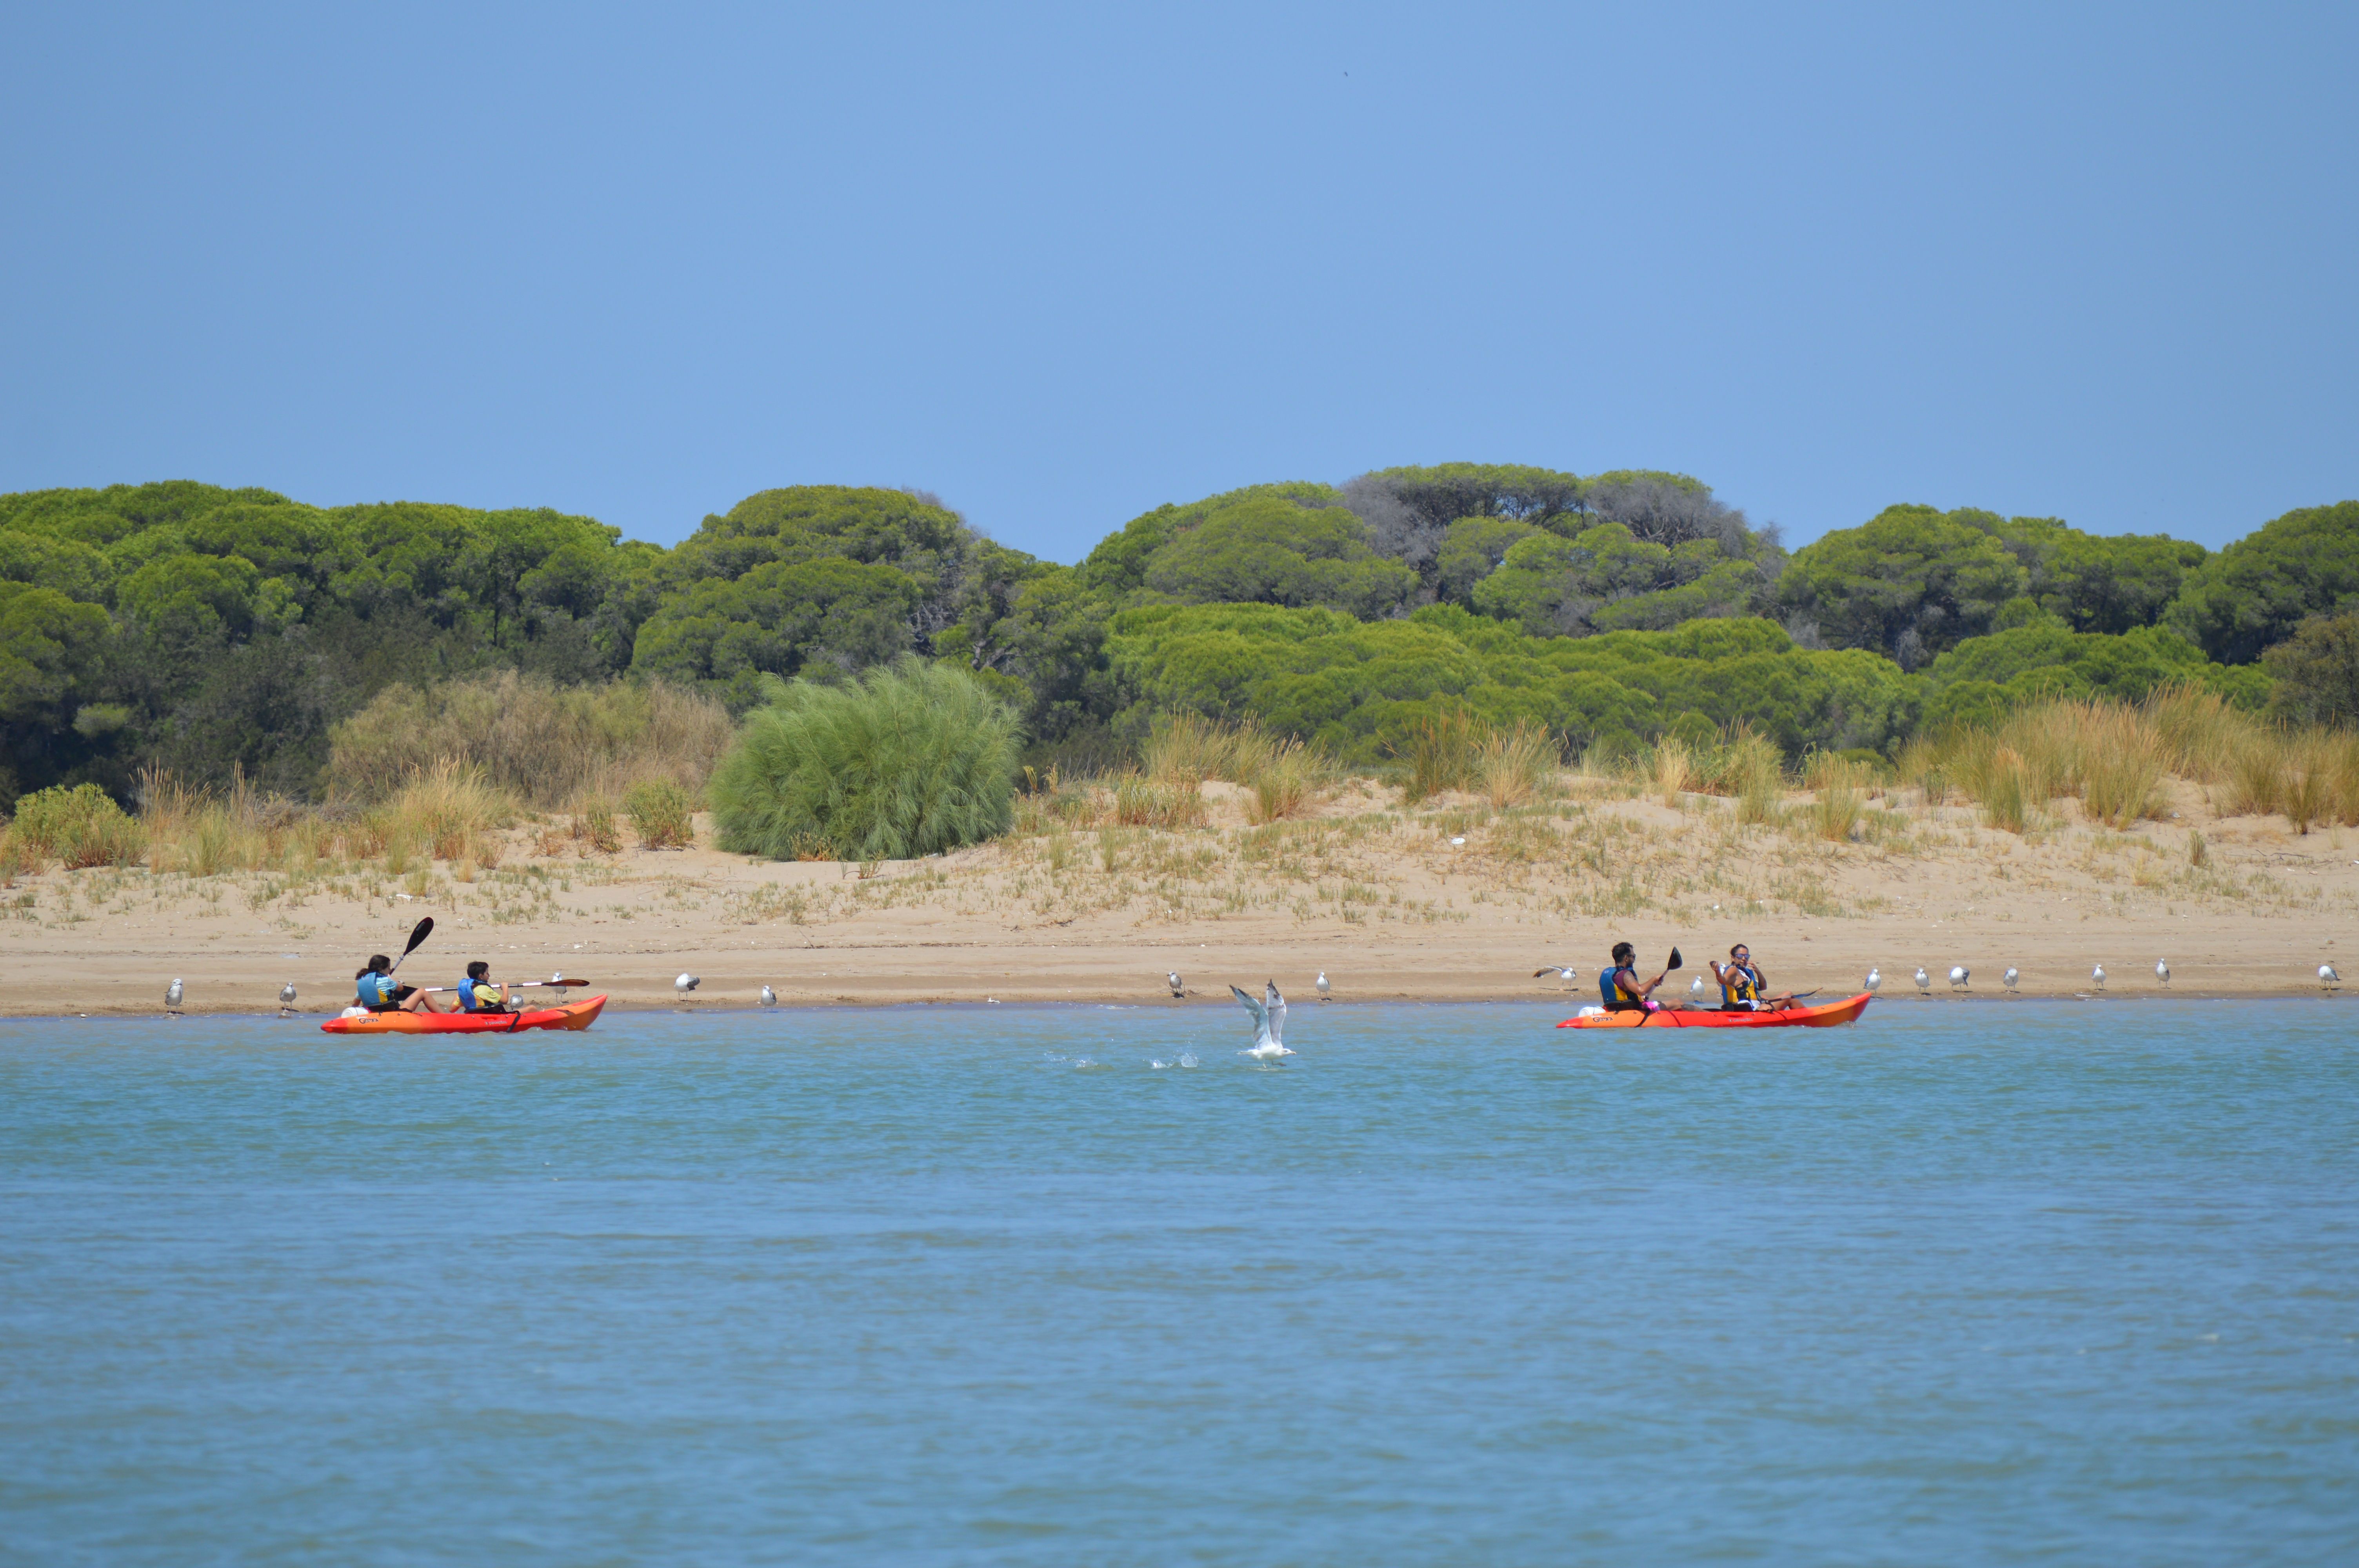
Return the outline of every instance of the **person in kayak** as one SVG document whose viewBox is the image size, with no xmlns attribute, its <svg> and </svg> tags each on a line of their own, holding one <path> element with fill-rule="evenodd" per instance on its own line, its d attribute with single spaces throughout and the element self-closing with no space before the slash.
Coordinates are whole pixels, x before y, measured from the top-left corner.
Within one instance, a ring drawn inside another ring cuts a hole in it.
<svg viewBox="0 0 2359 1568">
<path fill-rule="evenodd" d="M 1683 1011 L 1684 1004 L 1679 1001 L 1658 1002 L 1651 995 L 1668 976 L 1668 970 L 1649 981 L 1640 982 L 1635 966 L 1635 949 L 1631 944 L 1620 941 L 1612 948 L 1612 967 L 1600 976 L 1603 1000 L 1607 1011 Z"/>
<path fill-rule="evenodd" d="M 1723 1011 L 1774 1011 L 1792 1004 L 1796 999 L 1790 992 L 1768 997 L 1766 978 L 1753 960 L 1746 945 L 1740 943 L 1730 949 L 1730 962 L 1725 966 L 1712 960 L 1712 968 L 1723 991 Z"/>
<path fill-rule="evenodd" d="M 414 987 L 397 984 L 392 976 L 393 958 L 380 953 L 370 957 L 366 967 L 356 974 L 357 1005 L 375 1012 L 399 1011 L 417 1012 L 435 1011 L 426 993 Z"/>
<path fill-rule="evenodd" d="M 486 961 L 478 960 L 468 963 L 465 978 L 456 989 L 458 1010 L 469 1012 L 505 1012 L 510 1011 L 506 985 L 494 983 L 489 978 L 489 966 Z"/>
</svg>

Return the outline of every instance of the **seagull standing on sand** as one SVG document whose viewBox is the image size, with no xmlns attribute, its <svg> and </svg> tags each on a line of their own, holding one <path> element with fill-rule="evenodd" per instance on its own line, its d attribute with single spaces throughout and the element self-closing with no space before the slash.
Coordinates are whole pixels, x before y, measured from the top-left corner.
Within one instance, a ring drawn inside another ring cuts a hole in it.
<svg viewBox="0 0 2359 1568">
<path fill-rule="evenodd" d="M 1323 969 L 1318 973 L 1315 981 L 1315 988 L 1322 1002 L 1332 1000 L 1331 984 Z"/>
<path fill-rule="evenodd" d="M 2158 960 L 2155 968 L 2155 973 L 2159 983 L 2167 988 L 2170 984 L 2171 973 L 2167 960 Z"/>
<path fill-rule="evenodd" d="M 1880 968 L 1873 965 L 1864 982 L 1865 990 L 1872 995 L 1878 991 L 1881 982 Z"/>
<path fill-rule="evenodd" d="M 1185 988 L 1181 978 L 1176 971 L 1167 972 L 1167 983 L 1173 998 L 1180 999 L 1184 997 Z"/>
<path fill-rule="evenodd" d="M 2323 989 L 2332 991 L 2339 984 L 2340 977 L 2334 967 L 2330 962 L 2320 965 L 2317 974 Z"/>
<path fill-rule="evenodd" d="M 2093 983 L 2100 989 L 2104 989 L 2106 979 L 2106 975 L 2102 964 L 2093 968 L 2092 976 Z"/>
<path fill-rule="evenodd" d="M 2013 992 L 2017 989 L 2018 970 L 2011 966 L 2004 972 L 2003 982 L 2008 991 Z"/>
<path fill-rule="evenodd" d="M 777 1002 L 777 996 L 772 987 L 766 984 L 761 988 L 760 996 L 761 1005 L 766 1008 L 775 1006 Z"/>
<path fill-rule="evenodd" d="M 1554 975 L 1566 991 L 1571 990 L 1578 978 L 1577 970 L 1570 965 L 1549 965 L 1534 971 L 1533 978 L 1542 978 Z"/>
<path fill-rule="evenodd" d="M 175 978 L 170 983 L 166 995 L 167 1011 L 176 1011 L 180 1008 L 184 995 L 183 980 L 179 978 Z"/>
<path fill-rule="evenodd" d="M 1962 966 L 1956 966 L 1951 968 L 1949 974 L 1949 981 L 1953 989 L 1968 988 L 1970 980 L 1970 970 Z"/>
<path fill-rule="evenodd" d="M 701 984 L 701 978 L 683 972 L 676 978 L 673 983 L 676 993 L 680 1000 L 685 1000 L 690 993 Z"/>
<path fill-rule="evenodd" d="M 1930 992 L 1930 978 L 1925 968 L 1920 964 L 1916 969 L 1913 978 L 1921 994 Z"/>
<path fill-rule="evenodd" d="M 1702 998 L 1706 992 L 1706 983 L 1701 976 L 1698 975 L 1691 981 L 1690 989 L 1690 996 L 1695 998 Z"/>
<path fill-rule="evenodd" d="M 290 980 L 283 986 L 278 998 L 282 1014 L 293 1008 L 297 998 L 297 986 Z"/>
<path fill-rule="evenodd" d="M 1295 1054 L 1282 1044 L 1282 1033 L 1288 1006 L 1273 979 L 1266 982 L 1264 999 L 1259 1002 L 1240 989 L 1231 985 L 1233 994 L 1253 1017 L 1255 1025 L 1255 1042 L 1253 1047 L 1239 1053 L 1261 1060 L 1270 1060 Z"/>
</svg>

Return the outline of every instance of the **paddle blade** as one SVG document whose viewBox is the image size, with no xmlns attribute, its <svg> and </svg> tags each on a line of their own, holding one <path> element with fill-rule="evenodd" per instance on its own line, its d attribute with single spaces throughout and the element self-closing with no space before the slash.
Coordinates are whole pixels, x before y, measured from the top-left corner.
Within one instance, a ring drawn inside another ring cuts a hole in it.
<svg viewBox="0 0 2359 1568">
<path fill-rule="evenodd" d="M 1682 957 L 1679 949 L 1675 946 L 1671 949 L 1669 958 L 1668 970 L 1677 970 L 1683 967 Z"/>
<path fill-rule="evenodd" d="M 543 981 L 520 983 L 546 987 L 567 988 L 585 987 L 591 983 L 586 979 L 571 978 L 565 978 Z"/>
<path fill-rule="evenodd" d="M 434 922 L 430 916 L 421 919 L 414 929 L 400 956 L 397 957 L 387 972 L 389 974 L 397 971 L 408 956 L 426 940 L 433 929 Z"/>
</svg>

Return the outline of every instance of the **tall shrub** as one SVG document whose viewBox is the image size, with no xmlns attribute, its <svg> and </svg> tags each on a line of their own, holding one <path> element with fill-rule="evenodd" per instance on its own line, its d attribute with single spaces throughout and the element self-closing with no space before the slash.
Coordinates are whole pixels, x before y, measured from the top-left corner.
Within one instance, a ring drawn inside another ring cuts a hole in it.
<svg viewBox="0 0 2359 1568">
<path fill-rule="evenodd" d="M 843 860 L 911 859 L 992 837 L 1011 825 L 1017 749 L 1015 715 L 979 682 L 955 669 L 908 659 L 842 686 L 774 682 L 767 705 L 750 713 L 708 786 L 722 849 L 789 860 L 818 839 Z"/>
</svg>

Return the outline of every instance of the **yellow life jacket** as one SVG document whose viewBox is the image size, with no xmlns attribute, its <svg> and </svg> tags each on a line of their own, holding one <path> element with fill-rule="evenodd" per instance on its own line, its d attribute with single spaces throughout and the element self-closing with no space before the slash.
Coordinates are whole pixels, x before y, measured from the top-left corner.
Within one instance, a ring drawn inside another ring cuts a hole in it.
<svg viewBox="0 0 2359 1568">
<path fill-rule="evenodd" d="M 1731 1006 L 1750 1005 L 1760 999 L 1760 984 L 1758 976 L 1750 967 L 1732 964 L 1723 968 L 1720 975 L 1724 1004 Z"/>
<path fill-rule="evenodd" d="M 1626 973 L 1635 981 L 1635 971 L 1626 968 L 1618 968 L 1612 972 L 1612 980 L 1615 995 L 1612 1000 L 1630 1003 L 1642 1003 L 1645 1000 L 1641 992 L 1624 981 L 1623 978 Z"/>
</svg>

